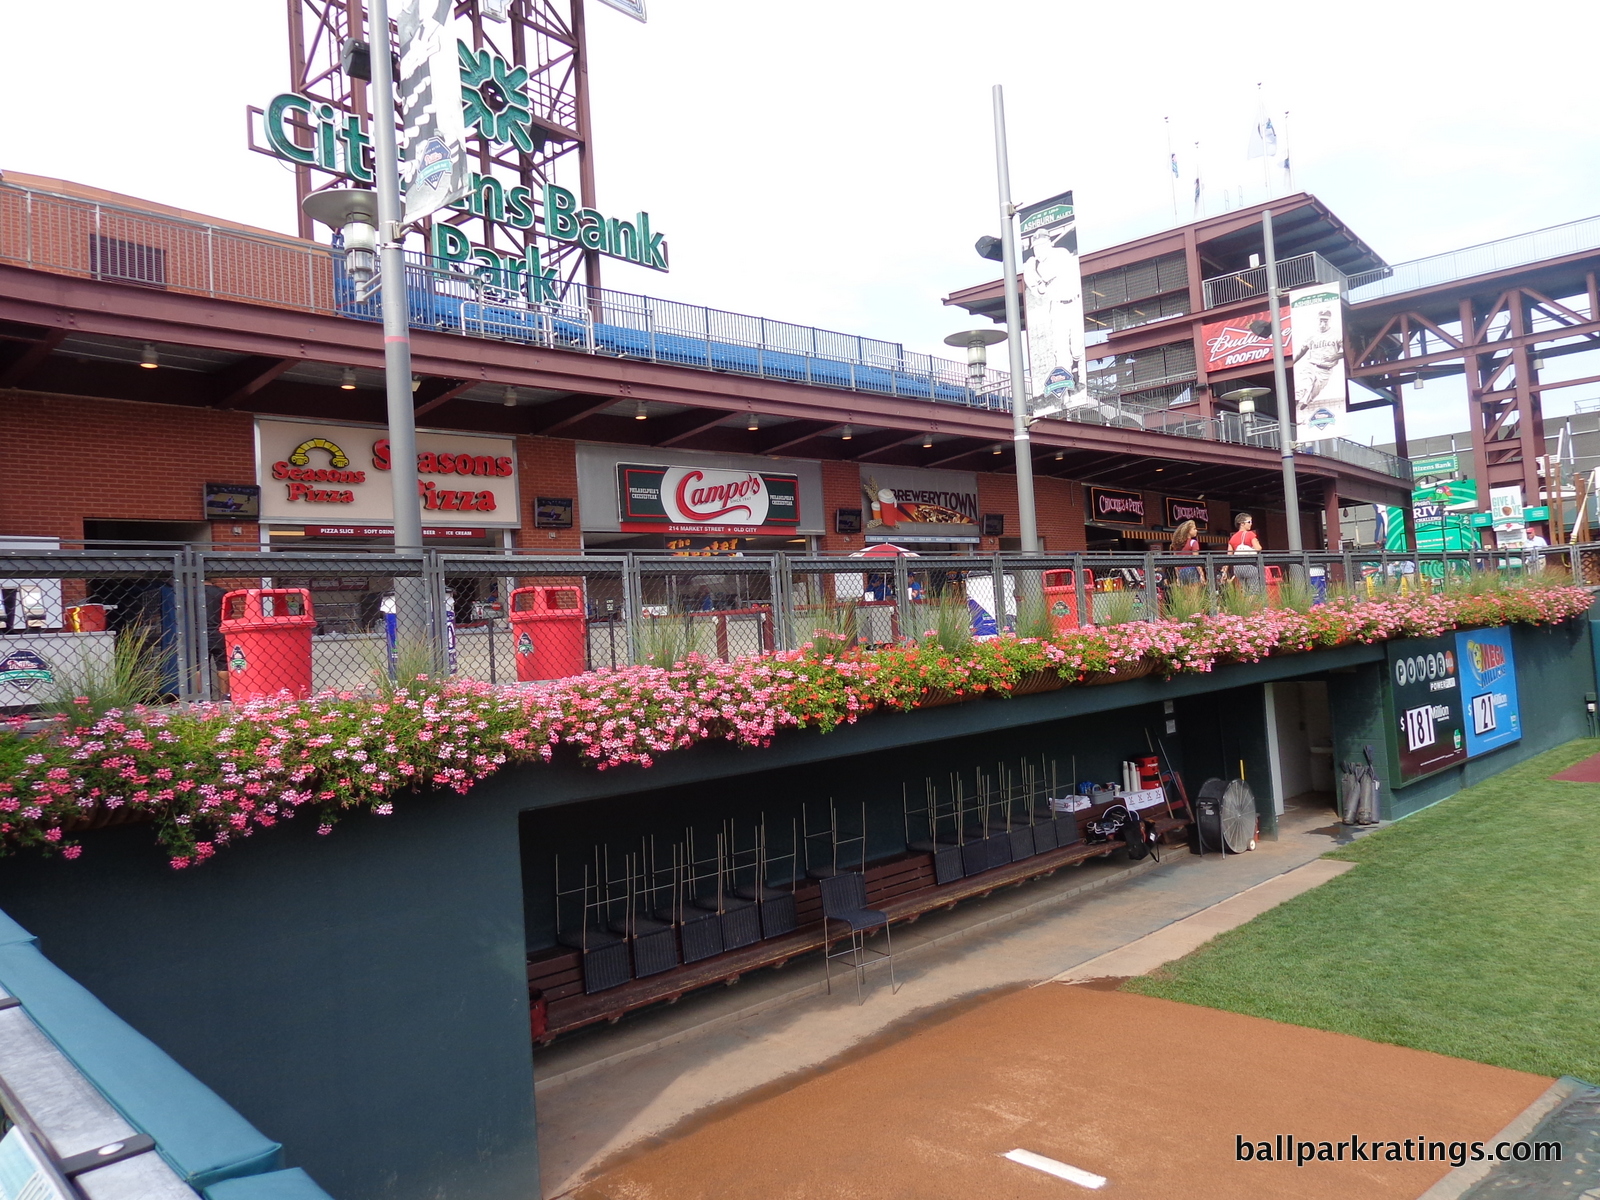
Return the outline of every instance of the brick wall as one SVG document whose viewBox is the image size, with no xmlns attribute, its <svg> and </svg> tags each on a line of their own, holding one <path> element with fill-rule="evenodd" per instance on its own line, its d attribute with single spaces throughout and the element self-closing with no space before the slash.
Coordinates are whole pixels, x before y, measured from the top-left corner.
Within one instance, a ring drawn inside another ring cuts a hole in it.
<svg viewBox="0 0 1600 1200">
<path fill-rule="evenodd" d="M 1064 553 L 1084 550 L 1085 544 L 1083 495 L 1081 484 L 1068 480 L 1035 476 L 1035 516 L 1043 550 L 1053 553 Z M 979 474 L 978 479 L 980 513 L 998 513 L 1004 516 L 1004 538 L 1010 540 L 1020 537 L 1020 520 L 1015 477 L 1011 475 Z M 983 553 L 992 553 L 1000 548 L 999 539 L 985 537 L 980 548 Z"/>
<path fill-rule="evenodd" d="M 822 461 L 821 466 L 824 518 L 823 523 L 825 531 L 820 542 L 822 554 L 849 554 L 865 546 L 863 535 L 841 535 L 834 532 L 834 515 L 837 508 L 863 509 L 860 468 L 855 462 Z M 863 524 L 870 514 L 863 510 Z"/>
<path fill-rule="evenodd" d="M 516 545 L 552 552 L 578 551 L 582 549 L 581 515 L 578 511 L 578 495 L 575 441 L 556 438 L 519 436 L 516 440 L 519 473 L 521 529 L 515 531 Z M 572 499 L 574 506 L 574 528 L 561 530 L 534 528 L 533 510 L 536 497 L 541 496 Z"/>
<path fill-rule="evenodd" d="M 86 519 L 199 522 L 203 519 L 203 485 L 208 482 L 242 483 L 255 479 L 252 418 L 249 414 L 153 404 L 76 398 L 9 390 L 0 392 L 0 534 L 82 538 Z M 234 540 L 231 524 L 213 527 Z M 243 526 L 252 536 L 236 540 L 254 540 L 254 526 Z"/>
</svg>

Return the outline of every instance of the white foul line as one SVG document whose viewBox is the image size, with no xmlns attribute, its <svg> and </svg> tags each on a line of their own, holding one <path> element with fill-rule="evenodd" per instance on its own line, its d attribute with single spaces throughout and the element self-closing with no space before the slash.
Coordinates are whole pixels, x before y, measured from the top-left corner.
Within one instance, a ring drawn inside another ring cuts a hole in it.
<svg viewBox="0 0 1600 1200">
<path fill-rule="evenodd" d="M 1103 1187 L 1108 1182 L 1107 1178 L 1023 1149 L 1014 1149 L 1001 1157 L 1077 1184 L 1087 1189 L 1096 1190 Z"/>
</svg>

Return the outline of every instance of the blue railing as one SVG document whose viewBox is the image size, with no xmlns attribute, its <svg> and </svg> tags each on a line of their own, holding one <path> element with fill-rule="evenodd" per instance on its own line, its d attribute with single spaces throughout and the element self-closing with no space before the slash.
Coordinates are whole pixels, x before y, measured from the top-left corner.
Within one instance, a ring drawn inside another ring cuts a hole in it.
<svg viewBox="0 0 1600 1200">
<path fill-rule="evenodd" d="M 899 344 L 574 283 L 561 285 L 556 299 L 537 303 L 419 254 L 408 253 L 406 274 L 410 324 L 414 327 L 736 374 L 1008 412 L 1007 374 L 989 369 L 977 382 L 963 363 L 908 351 Z M 381 321 L 383 312 L 376 294 L 361 300 L 335 254 L 337 311 L 362 320 Z"/>
<path fill-rule="evenodd" d="M 534 303 L 481 277 L 415 253 L 408 253 L 406 275 L 411 327 L 534 345 L 1009 413 L 1009 374 L 988 368 L 977 382 L 966 364 L 904 350 L 899 344 L 575 283 L 560 285 L 556 299 Z M 1224 420 L 1172 419 L 1163 402 L 1149 403 L 1139 394 L 1125 398 L 1113 387 L 1085 403 L 1050 415 L 1057 419 L 1130 428 L 1206 440 L 1260 446 L 1263 429 L 1248 430 Z M 1409 479 L 1406 463 L 1352 444 L 1324 441 L 1305 450 Z M 335 251 L 335 296 L 340 314 L 377 323 L 383 317 L 376 291 L 360 300 Z"/>
</svg>

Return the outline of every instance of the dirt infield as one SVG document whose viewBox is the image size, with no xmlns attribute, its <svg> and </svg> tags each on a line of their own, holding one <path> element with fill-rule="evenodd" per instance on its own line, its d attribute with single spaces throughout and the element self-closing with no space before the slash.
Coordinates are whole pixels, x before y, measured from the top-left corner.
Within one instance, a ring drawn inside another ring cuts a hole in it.
<svg viewBox="0 0 1600 1200">
<path fill-rule="evenodd" d="M 1260 1019 L 1088 986 L 1049 984 L 992 1000 L 720 1117 L 608 1171 L 571 1194 L 578 1200 L 721 1200 L 837 1197 L 927 1200 L 1091 1195 L 1205 1200 L 1312 1199 L 1412 1200 L 1449 1170 L 1449 1162 L 1237 1162 L 1236 1136 L 1255 1143 L 1283 1136 L 1311 1142 L 1489 1139 L 1549 1086 L 1547 1078 Z M 1017 1147 L 1105 1176 L 1109 1184 L 1097 1193 L 999 1157 Z"/>
<path fill-rule="evenodd" d="M 1600 755 L 1595 755 L 1584 759 L 1563 771 L 1550 776 L 1550 780 L 1575 782 L 1600 783 Z"/>
</svg>

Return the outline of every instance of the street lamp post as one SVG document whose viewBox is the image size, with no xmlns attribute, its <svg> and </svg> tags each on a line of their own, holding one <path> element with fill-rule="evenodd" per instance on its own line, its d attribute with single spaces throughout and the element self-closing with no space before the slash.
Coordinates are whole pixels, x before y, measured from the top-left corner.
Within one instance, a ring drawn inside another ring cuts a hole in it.
<svg viewBox="0 0 1600 1200">
<path fill-rule="evenodd" d="M 384 341 L 388 436 L 390 452 L 394 547 L 397 554 L 422 554 L 421 506 L 418 494 L 417 457 L 399 177 L 399 157 L 394 118 L 394 85 L 390 63 L 388 0 L 370 0 L 370 43 L 372 47 L 372 139 L 375 161 L 375 193 L 359 189 L 332 189 L 307 196 L 302 206 L 311 217 L 344 233 L 348 271 L 358 284 L 370 282 L 375 232 Z M 427 643 L 430 610 L 424 578 L 394 578 L 397 647 L 414 647 Z"/>
<path fill-rule="evenodd" d="M 1281 460 L 1288 546 L 1289 552 L 1299 554 L 1303 550 L 1294 457 L 1295 435 L 1295 415 L 1292 398 L 1288 394 L 1284 356 L 1276 255 L 1271 210 L 1264 210 L 1262 216 L 1262 222 L 1273 353 L 1274 383 L 1279 416 Z"/>
<path fill-rule="evenodd" d="M 993 99 L 999 203 L 1002 231 L 1003 288 L 1008 340 L 1012 418 L 1021 550 L 1024 554 L 1035 555 L 1039 553 L 1030 439 L 1028 427 L 1028 402 L 1023 351 L 1020 335 L 1020 310 L 1016 293 L 1017 251 L 1014 223 L 1015 211 L 1011 201 L 1007 144 L 1002 85 L 996 84 L 993 89 Z"/>
</svg>

